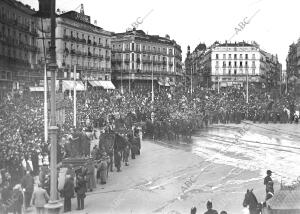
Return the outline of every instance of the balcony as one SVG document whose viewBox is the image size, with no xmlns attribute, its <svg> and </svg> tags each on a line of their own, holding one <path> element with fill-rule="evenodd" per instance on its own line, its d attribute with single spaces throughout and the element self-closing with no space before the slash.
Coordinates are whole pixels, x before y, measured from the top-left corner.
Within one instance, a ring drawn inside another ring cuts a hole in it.
<svg viewBox="0 0 300 214">
<path fill-rule="evenodd" d="M 103 55 L 99 55 L 100 60 L 102 61 L 104 58 L 104 56 Z"/>
<path fill-rule="evenodd" d="M 90 45 L 92 44 L 91 40 L 87 40 L 87 44 Z"/>
<path fill-rule="evenodd" d="M 86 44 L 86 41 L 83 37 L 82 39 L 78 39 L 77 43 L 78 42 L 81 43 Z"/>
<path fill-rule="evenodd" d="M 97 46 L 97 44 L 94 40 L 93 45 L 93 46 Z"/>
<path fill-rule="evenodd" d="M 98 47 L 103 48 L 104 47 L 102 43 L 98 43 Z"/>
<path fill-rule="evenodd" d="M 71 49 L 70 53 L 71 55 L 75 55 L 76 53 L 77 52 L 73 49 Z"/>
<path fill-rule="evenodd" d="M 174 56 L 173 53 L 169 53 L 168 56 Z"/>
<path fill-rule="evenodd" d="M 70 40 L 71 38 L 71 37 L 67 35 L 63 35 L 63 39 L 66 40 Z"/>
<path fill-rule="evenodd" d="M 76 42 L 77 41 L 77 37 L 76 39 L 72 34 L 70 38 L 72 40 L 70 41 Z"/>
<path fill-rule="evenodd" d="M 88 57 L 92 57 L 92 53 L 90 52 L 88 52 Z"/>
<path fill-rule="evenodd" d="M 37 37 L 38 35 L 38 33 L 36 29 L 31 29 L 30 33 L 34 36 Z"/>
<path fill-rule="evenodd" d="M 106 43 L 105 48 L 109 49 L 111 47 L 109 46 L 111 45 L 107 44 Z"/>
<path fill-rule="evenodd" d="M 106 56 L 105 59 L 106 61 L 110 61 L 110 56 Z"/>
<path fill-rule="evenodd" d="M 129 64 L 130 60 L 129 58 L 125 58 L 124 62 L 125 60 L 125 63 Z"/>
<path fill-rule="evenodd" d="M 70 49 L 66 48 L 64 49 L 64 53 L 68 55 L 69 54 L 69 50 Z"/>
</svg>

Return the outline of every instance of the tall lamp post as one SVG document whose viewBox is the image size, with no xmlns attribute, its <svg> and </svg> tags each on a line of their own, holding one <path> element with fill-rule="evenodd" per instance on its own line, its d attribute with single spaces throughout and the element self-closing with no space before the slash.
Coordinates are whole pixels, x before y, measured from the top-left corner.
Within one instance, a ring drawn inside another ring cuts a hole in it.
<svg viewBox="0 0 300 214">
<path fill-rule="evenodd" d="M 153 109 L 154 99 L 154 80 L 153 67 L 153 59 L 152 62 L 152 107 Z"/>
<path fill-rule="evenodd" d="M 56 0 L 51 0 L 51 12 L 50 10 L 51 18 L 51 45 L 50 49 L 51 59 L 49 66 L 51 73 L 51 103 L 50 122 L 49 133 L 51 140 L 51 147 L 50 158 L 51 156 L 50 165 L 51 172 L 50 177 L 50 198 L 49 202 L 45 206 L 49 213 L 59 213 L 61 208 L 62 208 L 62 204 L 58 202 L 57 185 L 57 132 L 58 128 L 56 125 L 56 73 L 57 69 L 56 58 L 55 35 L 56 21 L 55 6 Z"/>
</svg>

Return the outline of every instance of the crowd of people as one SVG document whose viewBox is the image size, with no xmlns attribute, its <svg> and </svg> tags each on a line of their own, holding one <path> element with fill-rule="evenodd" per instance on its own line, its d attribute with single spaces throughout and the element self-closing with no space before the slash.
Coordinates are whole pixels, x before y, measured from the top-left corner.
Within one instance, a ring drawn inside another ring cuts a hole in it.
<svg viewBox="0 0 300 214">
<path fill-rule="evenodd" d="M 256 88 L 250 87 L 248 103 L 246 100 L 246 93 L 244 89 L 230 88 L 222 89 L 218 92 L 201 88 L 195 88 L 192 94 L 181 88 L 169 89 L 155 89 L 154 94 L 154 101 L 152 101 L 151 90 L 142 89 L 122 92 L 118 90 L 111 91 L 93 90 L 77 93 L 77 124 L 76 131 L 90 132 L 94 128 L 103 128 L 107 133 L 111 130 L 129 130 L 137 124 L 143 127 L 144 136 L 156 139 L 166 139 L 173 140 L 181 136 L 190 137 L 194 131 L 215 123 L 238 123 L 246 119 L 256 122 L 298 122 L 299 112 L 295 103 L 295 97 L 288 94 L 275 99 L 268 93 Z M 41 171 L 40 157 L 49 157 L 49 140 L 44 141 L 43 95 L 36 92 L 25 92 L 21 93 L 13 93 L 0 102 L 0 147 L 1 191 L 7 186 L 18 188 L 16 186 L 24 176 L 26 171 L 30 171 L 33 176 L 38 175 Z M 65 120 L 63 124 L 59 124 L 58 141 L 58 162 L 69 155 L 66 146 L 68 136 L 72 136 L 73 122 L 73 97 L 65 93 Z M 100 145 L 89 153 L 97 160 L 98 178 L 103 183 L 107 182 L 101 176 L 101 169 L 112 161 L 104 157 L 110 157 L 109 152 Z M 131 150 L 137 150 L 135 146 L 125 146 L 121 152 L 130 150 L 134 154 L 138 153 Z M 114 153 L 115 157 L 124 158 L 123 154 Z M 126 139 L 131 140 L 132 136 L 128 135 Z M 47 177 L 42 183 L 47 183 Z M 88 120 L 88 128 L 84 129 L 87 125 Z"/>
</svg>

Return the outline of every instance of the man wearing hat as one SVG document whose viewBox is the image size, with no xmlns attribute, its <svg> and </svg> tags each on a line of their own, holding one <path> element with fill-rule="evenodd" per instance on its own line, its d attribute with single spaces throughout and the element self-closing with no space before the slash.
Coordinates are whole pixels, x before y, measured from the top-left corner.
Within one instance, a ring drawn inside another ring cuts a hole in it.
<svg viewBox="0 0 300 214">
<path fill-rule="evenodd" d="M 218 214 L 218 212 L 216 210 L 212 209 L 212 203 L 213 202 L 209 201 L 207 203 L 207 211 L 203 214 Z"/>
<path fill-rule="evenodd" d="M 264 184 L 266 187 L 266 198 L 268 197 L 268 193 L 271 191 L 274 195 L 273 181 L 271 177 L 272 173 L 272 171 L 271 170 L 267 170 L 267 175 L 264 179 Z"/>
</svg>

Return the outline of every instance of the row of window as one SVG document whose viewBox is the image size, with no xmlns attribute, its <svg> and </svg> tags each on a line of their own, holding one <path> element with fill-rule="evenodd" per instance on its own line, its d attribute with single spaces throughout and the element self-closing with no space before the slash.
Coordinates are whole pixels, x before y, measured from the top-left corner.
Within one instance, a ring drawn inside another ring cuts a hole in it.
<svg viewBox="0 0 300 214">
<path fill-rule="evenodd" d="M 146 51 L 150 52 L 151 51 L 157 53 L 169 54 L 173 54 L 173 50 L 172 48 L 160 47 L 152 46 L 148 45 L 148 46 L 140 44 L 131 43 L 131 47 L 130 48 L 130 43 L 126 43 L 125 46 L 125 50 L 136 51 L 141 51 L 146 52 Z M 112 47 L 113 50 L 123 50 L 122 44 L 118 44 L 118 45 L 113 44 Z M 168 53 L 167 51 L 168 49 Z"/>
<path fill-rule="evenodd" d="M 25 25 L 30 26 L 31 23 L 31 27 L 34 27 L 35 24 L 34 21 L 30 21 L 32 20 L 26 17 L 27 15 L 23 14 L 21 15 L 16 13 L 16 11 L 10 11 L 9 9 L 5 8 L 4 9 L 3 5 L 0 11 L 0 17 L 3 18 L 1 17 L 8 19 L 14 20 L 18 23 Z"/>
<path fill-rule="evenodd" d="M 137 59 L 141 59 L 141 55 L 145 61 L 147 58 L 147 60 L 162 61 L 166 61 L 168 58 L 169 62 L 172 62 L 173 61 L 172 57 L 159 56 L 155 55 L 157 56 L 145 55 L 146 54 L 140 55 L 142 54 L 136 54 L 136 58 L 135 58 L 135 54 L 133 53 L 132 52 L 131 57 L 132 61 L 136 61 L 134 60 Z M 111 55 L 117 59 L 121 59 L 122 58 L 122 54 L 118 53 Z M 130 59 L 130 55 L 128 54 L 126 54 L 125 57 L 125 59 Z"/>
<path fill-rule="evenodd" d="M 236 67 L 238 66 L 238 62 L 236 61 L 233 62 L 233 64 L 230 60 L 228 63 L 228 66 L 232 66 Z M 240 61 L 239 63 L 239 67 L 242 67 L 243 65 L 243 61 Z M 226 65 L 226 61 L 223 61 L 223 67 L 226 67 L 227 63 Z M 252 61 L 252 67 L 255 67 L 255 61 Z M 246 60 L 244 65 L 247 67 L 248 65 L 248 60 L 247 62 Z M 216 61 L 216 66 L 219 66 L 219 61 Z"/>
<path fill-rule="evenodd" d="M 32 62 L 34 64 L 36 64 L 36 54 L 31 53 L 25 50 L 18 50 L 14 48 L 10 48 L 3 46 L 0 43 L 0 55 L 5 55 L 3 56 L 11 57 L 17 59 L 26 60 Z"/>
<path fill-rule="evenodd" d="M 35 37 L 28 35 L 30 34 L 23 33 L 15 29 L 10 29 L 12 28 L 7 27 L 4 25 L 2 25 L 2 27 L 0 23 L 0 29 L 1 29 L 0 36 L 2 32 L 3 33 L 2 35 L 7 37 L 10 38 L 15 39 L 19 42 L 36 46 L 36 41 Z"/>
<path fill-rule="evenodd" d="M 238 58 L 237 58 L 238 54 L 228 54 L 228 58 L 226 58 L 226 54 L 223 54 L 223 59 L 232 59 L 232 55 L 233 55 L 233 59 L 237 59 L 238 59 Z M 239 60 L 240 59 L 243 59 L 243 54 L 239 54 Z M 248 58 L 248 54 L 245 54 L 244 59 L 249 59 Z M 216 54 L 215 57 L 217 59 L 219 59 L 219 54 Z M 252 54 L 252 59 L 255 59 L 255 54 Z"/>
<path fill-rule="evenodd" d="M 151 71 L 153 70 L 155 72 L 162 71 L 170 71 L 171 69 L 170 67 L 169 70 L 168 70 L 167 66 L 153 66 L 153 68 L 152 70 L 152 66 L 148 65 L 133 66 L 135 65 L 133 64 L 132 64 L 130 69 L 130 64 L 125 64 L 120 66 L 118 65 L 116 65 L 112 67 L 113 71 L 114 69 L 119 70 L 123 69 L 127 70 L 131 69 L 132 68 L 137 69 L 141 69 L 143 71 Z"/>
<path fill-rule="evenodd" d="M 223 69 L 223 75 L 232 75 L 243 74 L 247 74 L 247 71 L 244 72 L 244 70 L 240 70 L 240 71 L 239 73 L 237 69 L 233 69 L 232 71 L 232 69 L 228 69 L 228 73 L 226 69 Z M 252 75 L 255 75 L 255 69 L 251 69 Z M 219 69 L 216 69 L 215 72 L 217 74 L 219 74 Z M 248 74 L 250 74 L 249 72 Z"/>
<path fill-rule="evenodd" d="M 82 44 L 83 45 L 76 44 L 78 45 L 76 45 L 72 43 L 71 43 L 70 47 L 65 41 L 64 45 L 64 49 L 65 51 L 67 50 L 72 51 L 72 50 L 76 51 L 80 51 L 85 52 L 85 50 L 87 50 L 87 53 L 100 54 L 102 53 L 102 49 L 100 48 L 94 48 L 88 47 L 86 48 L 86 46 Z M 110 51 L 106 49 L 105 51 L 105 55 L 108 56 L 110 55 Z M 70 48 L 70 49 L 68 48 L 69 46 Z"/>
<path fill-rule="evenodd" d="M 80 33 L 75 31 L 64 28 L 63 34 L 64 36 L 69 35 L 71 35 L 72 38 L 83 39 L 87 39 L 87 41 L 91 41 L 91 43 L 97 43 L 97 41 L 100 45 L 102 43 L 104 42 L 105 45 L 109 45 L 110 43 L 109 39 L 105 38 L 98 37 L 94 36 L 87 35 L 87 38 L 86 35 L 84 33 Z M 70 31 L 70 34 L 68 34 L 68 31 Z M 103 42 L 101 41 L 103 40 Z"/>
</svg>

